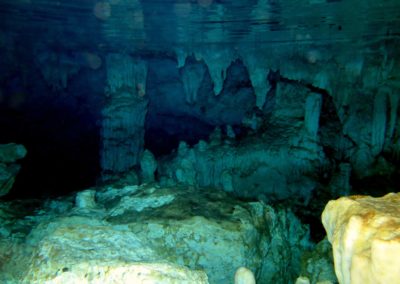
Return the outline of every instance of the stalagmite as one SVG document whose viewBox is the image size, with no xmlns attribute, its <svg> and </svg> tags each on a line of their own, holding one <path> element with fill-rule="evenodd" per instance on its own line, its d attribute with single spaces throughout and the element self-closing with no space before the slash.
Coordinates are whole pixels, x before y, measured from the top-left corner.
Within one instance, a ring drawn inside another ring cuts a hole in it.
<svg viewBox="0 0 400 284">
<path fill-rule="evenodd" d="M 142 154 L 141 160 L 140 161 L 141 173 L 142 183 L 147 183 L 154 182 L 155 178 L 155 172 L 157 168 L 157 161 L 154 156 L 150 151 L 146 149 Z"/>
</svg>

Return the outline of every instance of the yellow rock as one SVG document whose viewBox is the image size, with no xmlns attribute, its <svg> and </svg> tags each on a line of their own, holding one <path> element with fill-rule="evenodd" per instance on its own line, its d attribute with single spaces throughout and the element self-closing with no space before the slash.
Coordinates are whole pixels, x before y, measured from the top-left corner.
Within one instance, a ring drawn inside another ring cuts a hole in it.
<svg viewBox="0 0 400 284">
<path fill-rule="evenodd" d="M 350 283 L 355 284 L 391 284 L 400 283 L 400 193 L 391 193 L 379 198 L 367 196 L 357 196 L 343 197 L 328 203 L 325 208 L 322 215 L 322 222 L 326 230 L 328 239 L 332 244 L 336 275 L 340 284 L 346 284 Z"/>
</svg>

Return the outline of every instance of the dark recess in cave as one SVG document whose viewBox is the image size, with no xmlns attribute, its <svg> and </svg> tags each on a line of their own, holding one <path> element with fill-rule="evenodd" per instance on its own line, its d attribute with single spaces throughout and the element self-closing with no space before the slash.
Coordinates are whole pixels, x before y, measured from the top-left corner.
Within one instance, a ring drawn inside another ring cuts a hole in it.
<svg viewBox="0 0 400 284">
<path fill-rule="evenodd" d="M 200 140 L 207 140 L 217 125 L 224 129 L 230 124 L 240 139 L 247 131 L 240 126 L 243 118 L 255 109 L 255 97 L 247 69 L 241 60 L 234 60 L 227 70 L 222 92 L 216 96 L 213 90 L 213 84 L 207 67 L 204 61 L 198 61 L 192 56 L 188 56 L 184 67 L 178 69 L 175 61 L 168 57 L 151 59 L 147 78 L 147 92 L 149 103 L 145 126 L 145 148 L 149 149 L 156 157 L 168 154 L 178 147 L 179 141 L 184 141 L 190 145 L 194 145 Z M 185 69 L 204 75 L 198 90 L 197 99 L 193 104 L 186 101 L 183 86 L 182 75 Z"/>
<path fill-rule="evenodd" d="M 1 131 L 0 144 L 12 143 L 23 144 L 27 149 L 27 154 L 25 158 L 19 161 L 21 169 L 17 177 L 12 190 L 3 199 L 45 198 L 63 195 L 95 185 L 100 172 L 99 157 L 99 127 L 98 122 L 101 100 L 98 99 L 98 90 L 104 87 L 98 84 L 101 79 L 101 73 L 83 70 L 72 79 L 67 89 L 55 91 L 44 82 L 40 72 L 26 61 L 26 68 L 32 77 L 28 84 L 23 84 L 20 73 L 15 73 L 5 86 L 5 98 L 0 104 L 0 127 Z M 11 100 L 19 94 L 20 101 L 16 104 Z M 16 81 L 20 83 L 17 88 L 11 83 Z"/>
</svg>

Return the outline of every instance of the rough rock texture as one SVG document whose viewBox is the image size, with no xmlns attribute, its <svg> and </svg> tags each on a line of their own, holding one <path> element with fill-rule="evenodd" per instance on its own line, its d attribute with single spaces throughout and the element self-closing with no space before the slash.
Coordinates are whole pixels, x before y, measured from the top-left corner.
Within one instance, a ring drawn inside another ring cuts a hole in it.
<svg viewBox="0 0 400 284">
<path fill-rule="evenodd" d="M 295 284 L 308 284 L 313 283 L 306 277 L 302 277 L 304 276 L 297 278 Z M 332 284 L 336 282 L 332 282 L 328 280 L 326 281 L 320 281 L 315 283 L 318 284 Z"/>
<path fill-rule="evenodd" d="M 207 276 L 204 272 L 196 271 L 192 271 L 184 267 L 162 263 L 143 263 L 127 264 L 123 262 L 114 262 L 110 263 L 93 264 L 91 263 L 80 263 L 72 265 L 73 272 L 65 267 L 54 276 L 43 275 L 38 272 L 33 279 L 29 279 L 29 283 L 35 283 L 40 284 L 46 279 L 52 279 L 45 282 L 50 284 L 63 283 L 113 284 L 118 283 L 124 284 L 135 283 L 154 283 L 177 284 L 181 283 L 188 284 L 208 284 Z M 63 267 L 63 262 L 59 264 Z"/>
<path fill-rule="evenodd" d="M 251 270 L 259 283 L 291 283 L 300 272 L 300 259 L 303 251 L 311 247 L 308 237 L 308 231 L 288 209 L 274 209 L 259 202 L 246 203 L 230 198 L 223 192 L 209 189 L 197 190 L 185 187 L 171 188 L 158 188 L 146 186 L 128 186 L 120 189 L 109 187 L 97 192 L 96 199 L 97 206 L 82 206 L 82 200 L 75 205 L 74 197 L 54 200 L 46 204 L 34 215 L 20 221 L 18 226 L 25 225 L 23 233 L 15 234 L 15 226 L 19 222 L 7 223 L 8 233 L 1 237 L 0 244 L 8 249 L 1 252 L 0 259 L 5 259 L 0 265 L 0 280 L 4 282 L 10 281 L 36 283 L 42 283 L 46 280 L 50 283 L 59 283 L 71 280 L 95 283 L 111 283 L 115 281 L 125 282 L 128 277 L 158 277 L 168 283 L 208 283 L 204 272 L 196 272 L 191 270 L 203 270 L 207 275 L 210 283 L 232 283 L 237 269 L 243 266 Z M 86 193 L 78 193 L 77 201 L 88 198 Z M 139 275 L 140 270 L 145 271 Z"/>
<path fill-rule="evenodd" d="M 400 247 L 399 239 L 400 233 L 400 193 L 391 193 L 379 198 L 375 198 L 368 196 L 357 196 L 343 197 L 337 200 L 330 201 L 327 205 L 322 215 L 322 222 L 327 232 L 327 236 L 333 247 L 333 254 L 335 265 L 335 271 L 339 282 L 344 284 L 353 283 L 400 283 L 400 277 L 399 263 Z"/>
<path fill-rule="evenodd" d="M 324 156 L 319 147 L 313 141 L 307 145 L 305 135 L 299 136 L 294 133 L 282 137 L 272 140 L 267 138 L 263 139 L 250 139 L 239 144 L 230 143 L 229 138 L 223 141 L 211 139 L 209 143 L 202 141 L 190 148 L 182 142 L 176 154 L 169 159 L 165 159 L 160 162 L 159 171 L 163 183 L 172 184 L 177 183 L 205 187 L 209 186 L 216 187 L 243 197 L 257 197 L 266 200 L 282 200 L 293 196 L 302 202 L 308 203 L 312 192 L 316 186 L 316 182 L 310 178 Z"/>
<path fill-rule="evenodd" d="M 256 197 L 265 200 L 281 200 L 294 197 L 304 203 L 308 203 L 314 190 L 319 186 L 320 176 L 324 176 L 325 182 L 330 181 L 332 191 L 350 192 L 350 177 L 352 170 L 351 163 L 343 162 L 344 156 L 340 147 L 350 142 L 341 134 L 342 126 L 331 98 L 325 93 L 303 83 L 282 78 L 279 74 L 271 73 L 269 79 L 274 85 L 262 110 L 252 110 L 243 118 L 241 130 L 237 130 L 239 138 L 229 125 L 216 128 L 209 136 L 207 142 L 201 140 L 192 147 L 181 141 L 177 151 L 159 161 L 158 175 L 165 184 L 179 183 L 189 185 L 217 187 L 241 197 Z"/>
<path fill-rule="evenodd" d="M 6 195 L 11 189 L 15 181 L 15 179 L 20 169 L 20 165 L 15 163 L 18 159 L 24 158 L 27 152 L 24 146 L 12 143 L 0 145 L 0 197 Z"/>
<path fill-rule="evenodd" d="M 321 145 L 331 162 L 334 158 L 334 166 L 337 173 L 342 172 L 344 179 L 351 172 L 357 179 L 375 175 L 372 169 L 377 168 L 376 161 L 383 155 L 389 164 L 396 164 L 398 160 L 399 139 L 398 116 L 399 111 L 398 54 L 390 41 L 386 44 L 377 42 L 369 48 L 362 47 L 351 50 L 342 45 L 338 45 L 334 48 L 322 45 L 317 47 L 303 45 L 291 50 L 288 46 L 268 46 L 268 51 L 258 48 L 230 51 L 236 47 L 225 47 L 228 51 L 220 49 L 234 60 L 239 52 L 243 63 L 248 71 L 257 101 L 256 105 L 270 116 L 268 126 L 261 130 L 263 134 L 278 137 L 293 133 L 301 138 L 299 142 L 292 147 L 311 149 Z M 258 129 L 256 111 L 249 112 L 249 120 L 242 124 L 249 126 L 253 129 Z M 337 166 L 341 163 L 348 163 L 345 169 Z M 303 122 L 304 134 L 299 131 L 299 127 Z M 390 176 L 391 172 L 382 171 L 382 175 Z M 177 54 L 182 62 L 182 52 Z M 330 170 L 324 173 L 331 176 Z M 188 49 L 184 54 L 191 54 Z M 218 70 L 225 70 L 219 66 Z M 202 53 L 200 47 L 198 53 Z"/>
<path fill-rule="evenodd" d="M 6 164 L 13 163 L 20 159 L 24 158 L 27 153 L 27 152 L 26 148 L 22 145 L 15 144 L 13 143 L 9 143 L 11 144 L 6 144 L 0 145 L 0 163 L 4 163 Z"/>
<path fill-rule="evenodd" d="M 334 268 L 333 258 L 332 251 L 332 247 L 327 239 L 325 238 L 315 246 L 313 250 L 303 255 L 302 262 L 301 278 L 307 279 L 308 283 L 314 284 L 319 283 L 326 281 L 330 283 L 338 283 L 335 273 Z"/>
<path fill-rule="evenodd" d="M 101 165 L 103 172 L 103 179 L 106 180 L 110 178 L 114 175 L 125 173 L 139 163 L 141 152 L 143 151 L 144 135 L 144 124 L 147 111 L 146 87 L 147 69 L 147 64 L 143 61 L 137 58 L 121 54 L 110 54 L 107 58 L 107 86 L 106 90 L 107 100 L 106 104 L 102 111 L 103 117 L 101 135 L 102 142 L 101 157 Z"/>
<path fill-rule="evenodd" d="M 28 239 L 29 244 L 36 246 L 23 281 L 31 283 L 41 283 L 45 280 L 50 280 L 50 283 L 67 283 L 63 281 L 83 281 L 83 283 L 129 283 L 134 280 L 144 280 L 157 282 L 176 283 L 180 281 L 188 283 L 208 283 L 206 275 L 202 272 L 192 272 L 185 268 L 170 264 L 154 263 L 159 258 L 154 251 L 145 245 L 144 240 L 140 240 L 126 228 L 110 227 L 106 223 L 83 217 L 69 217 L 37 228 L 32 231 Z"/>
</svg>

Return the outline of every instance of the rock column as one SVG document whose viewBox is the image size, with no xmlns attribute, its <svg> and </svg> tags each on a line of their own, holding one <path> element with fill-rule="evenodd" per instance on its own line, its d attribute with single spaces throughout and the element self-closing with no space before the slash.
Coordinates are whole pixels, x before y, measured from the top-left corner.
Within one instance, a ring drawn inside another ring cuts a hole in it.
<svg viewBox="0 0 400 284">
<path fill-rule="evenodd" d="M 106 59 L 107 71 L 106 102 L 102 112 L 102 128 L 101 132 L 102 144 L 100 156 L 101 156 L 102 179 L 106 180 L 124 173 L 132 168 L 139 163 L 140 156 L 143 150 L 144 140 L 144 124 L 147 111 L 148 100 L 145 94 L 145 90 L 147 74 L 147 66 L 145 62 L 127 55 L 115 54 L 109 54 Z"/>
</svg>

